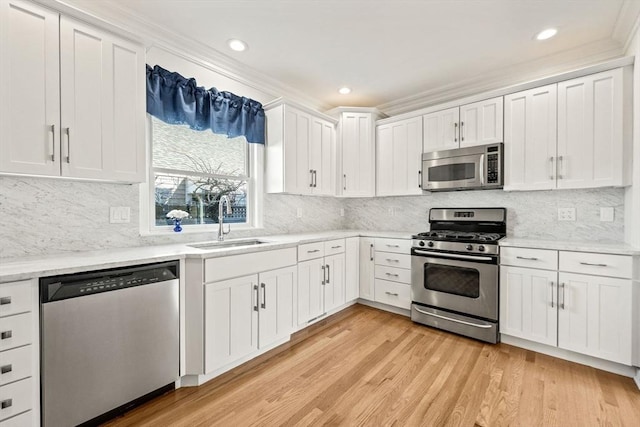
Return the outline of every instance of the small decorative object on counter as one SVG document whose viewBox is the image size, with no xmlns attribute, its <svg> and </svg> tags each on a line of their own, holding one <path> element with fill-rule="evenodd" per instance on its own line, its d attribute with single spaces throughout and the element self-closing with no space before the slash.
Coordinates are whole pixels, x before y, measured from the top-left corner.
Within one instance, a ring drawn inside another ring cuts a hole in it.
<svg viewBox="0 0 640 427">
<path fill-rule="evenodd" d="M 182 231 L 181 222 L 183 219 L 189 217 L 189 213 L 185 211 L 181 210 L 171 210 L 171 211 L 167 213 L 166 217 L 172 219 L 174 223 L 174 232 L 180 232 Z"/>
</svg>

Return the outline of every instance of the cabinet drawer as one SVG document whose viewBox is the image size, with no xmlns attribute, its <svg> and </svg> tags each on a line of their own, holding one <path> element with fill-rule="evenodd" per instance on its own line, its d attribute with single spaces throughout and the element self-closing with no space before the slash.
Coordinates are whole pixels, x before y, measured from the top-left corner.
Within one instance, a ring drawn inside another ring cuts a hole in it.
<svg viewBox="0 0 640 427">
<path fill-rule="evenodd" d="M 388 252 L 383 252 L 375 251 L 375 264 L 378 265 L 388 266 L 402 268 L 411 269 L 411 254 L 403 254 Z"/>
<path fill-rule="evenodd" d="M 29 411 L 19 415 L 3 421 L 0 421 L 0 427 L 22 427 L 35 426 L 39 425 L 34 421 L 34 415 L 33 411 Z"/>
<path fill-rule="evenodd" d="M 400 283 L 379 279 L 375 279 L 375 301 L 409 310 L 411 306 L 410 286 Z"/>
<path fill-rule="evenodd" d="M 325 256 L 341 253 L 345 251 L 345 239 L 337 239 L 333 240 L 324 242 L 324 252 Z"/>
<path fill-rule="evenodd" d="M 391 267 L 380 265 L 375 265 L 375 278 L 382 279 L 397 282 L 403 283 L 409 285 L 411 282 L 411 270 L 407 269 Z"/>
<path fill-rule="evenodd" d="M 0 385 L 2 385 L 26 378 L 32 375 L 32 346 L 30 345 L 25 346 L 6 351 L 0 352 Z"/>
<path fill-rule="evenodd" d="M 33 396 L 32 393 L 32 379 L 28 378 L 17 382 L 6 385 L 0 387 L 0 401 L 6 407 L 0 410 L 0 421 L 31 409 Z"/>
<path fill-rule="evenodd" d="M 594 275 L 624 278 L 632 278 L 632 257 L 623 255 L 600 254 L 594 253 L 572 252 L 560 251 L 560 266 L 559 270 L 565 272 L 572 272 L 582 274 Z"/>
<path fill-rule="evenodd" d="M 30 312 L 22 314 L 1 318 L 0 319 L 0 341 L 0 351 L 2 351 L 32 343 L 32 316 Z"/>
<path fill-rule="evenodd" d="M 323 257 L 324 255 L 325 242 L 315 242 L 313 243 L 303 244 L 298 246 L 298 262 Z"/>
<path fill-rule="evenodd" d="M 379 251 L 392 252 L 404 254 L 410 254 L 411 244 L 411 240 L 400 239 L 375 238 L 375 248 Z"/>
<path fill-rule="evenodd" d="M 20 281 L 0 284 L 0 317 L 2 317 L 30 311 L 32 302 L 31 295 L 31 281 Z"/>
<path fill-rule="evenodd" d="M 537 249 L 502 247 L 500 249 L 500 264 L 504 265 L 551 270 L 558 270 L 558 252 L 554 250 Z"/>
</svg>

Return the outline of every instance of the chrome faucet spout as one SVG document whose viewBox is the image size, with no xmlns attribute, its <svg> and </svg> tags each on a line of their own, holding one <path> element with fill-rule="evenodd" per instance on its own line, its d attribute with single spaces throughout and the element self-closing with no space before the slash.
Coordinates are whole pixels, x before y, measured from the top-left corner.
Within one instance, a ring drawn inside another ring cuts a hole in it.
<svg viewBox="0 0 640 427">
<path fill-rule="evenodd" d="M 225 235 L 230 233 L 230 226 L 229 224 L 228 229 L 225 233 L 223 226 L 224 218 L 224 210 L 223 212 L 224 204 L 226 200 L 226 214 L 229 215 L 233 212 L 231 207 L 230 200 L 227 195 L 220 196 L 218 210 L 219 214 L 218 219 L 219 223 L 218 238 L 219 241 L 223 241 Z"/>
</svg>

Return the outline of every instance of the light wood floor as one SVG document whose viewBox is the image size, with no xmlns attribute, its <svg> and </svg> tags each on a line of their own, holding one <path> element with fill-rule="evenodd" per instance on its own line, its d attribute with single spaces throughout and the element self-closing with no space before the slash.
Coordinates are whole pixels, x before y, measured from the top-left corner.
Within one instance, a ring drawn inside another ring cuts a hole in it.
<svg viewBox="0 0 640 427">
<path fill-rule="evenodd" d="M 503 344 L 489 345 L 415 324 L 407 318 L 356 304 L 310 330 L 302 331 L 294 337 L 294 342 L 197 388 L 183 388 L 164 395 L 112 422 L 109 426 L 277 426 L 284 425 L 449 426 L 640 426 L 640 392 L 631 379 Z"/>
</svg>

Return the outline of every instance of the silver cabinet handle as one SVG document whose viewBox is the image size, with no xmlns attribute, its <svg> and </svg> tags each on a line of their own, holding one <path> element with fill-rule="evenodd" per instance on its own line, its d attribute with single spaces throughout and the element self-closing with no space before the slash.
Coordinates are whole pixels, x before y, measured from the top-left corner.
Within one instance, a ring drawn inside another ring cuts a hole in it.
<svg viewBox="0 0 640 427">
<path fill-rule="evenodd" d="M 346 190 L 347 188 L 347 176 L 345 173 L 343 176 L 343 190 Z"/>
<path fill-rule="evenodd" d="M 322 280 L 321 284 L 324 285 L 326 284 L 326 274 L 325 265 L 323 265 L 321 266 L 322 274 Z"/>
<path fill-rule="evenodd" d="M 422 172 L 420 171 L 418 171 L 418 188 L 422 188 L 422 176 L 421 178 Z"/>
<path fill-rule="evenodd" d="M 594 263 L 580 262 L 581 265 L 590 266 L 605 267 L 609 266 L 606 264 L 598 263 Z"/>
<path fill-rule="evenodd" d="M 370 244 L 370 261 L 373 261 L 374 260 L 374 256 L 373 252 L 374 246 L 373 244 Z"/>
<path fill-rule="evenodd" d="M 384 274 L 390 277 L 399 277 L 399 274 L 385 272 L 387 273 Z"/>
<path fill-rule="evenodd" d="M 66 129 L 67 141 L 67 149 L 66 162 L 70 164 L 70 127 L 67 127 Z"/>
<path fill-rule="evenodd" d="M 516 256 L 517 259 L 526 260 L 536 261 L 540 259 L 536 257 L 528 257 Z"/>
<path fill-rule="evenodd" d="M 565 283 L 560 283 L 560 287 L 562 291 L 562 300 L 561 304 L 559 301 L 559 307 L 564 310 L 565 308 Z"/>
<path fill-rule="evenodd" d="M 327 277 L 326 283 L 329 284 L 330 282 L 330 267 L 327 263 L 326 267 Z"/>
<path fill-rule="evenodd" d="M 387 291 L 384 293 L 391 296 L 399 296 L 399 294 L 398 293 L 394 293 Z"/>
<path fill-rule="evenodd" d="M 11 296 L 7 296 L 5 297 L 1 297 L 0 300 L 0 305 L 7 305 L 11 304 L 12 300 L 12 298 Z"/>
<path fill-rule="evenodd" d="M 558 158 L 557 165 L 558 170 L 557 175 L 558 179 L 563 179 L 564 177 L 564 163 L 563 156 L 559 156 Z"/>
<path fill-rule="evenodd" d="M 261 287 L 263 292 L 262 304 L 261 302 L 260 306 L 262 309 L 266 309 L 266 287 L 265 283 L 261 283 Z"/>
<path fill-rule="evenodd" d="M 2 400 L 0 403 L 0 409 L 4 409 L 8 408 L 12 406 L 12 399 L 10 398 L 8 399 Z"/>
<path fill-rule="evenodd" d="M 398 262 L 401 260 L 395 259 L 386 258 L 386 261 L 389 262 Z"/>
<path fill-rule="evenodd" d="M 454 124 L 454 142 L 458 142 L 457 136 L 458 130 L 458 124 L 456 121 Z"/>
<path fill-rule="evenodd" d="M 464 141 L 464 130 L 463 125 L 464 127 L 464 123 L 462 120 L 460 123 L 460 134 L 461 134 L 460 138 L 461 142 Z"/>
<path fill-rule="evenodd" d="M 400 246 L 396 244 L 386 244 L 387 247 L 394 248 L 399 248 Z"/>
<path fill-rule="evenodd" d="M 256 301 L 255 305 L 253 309 L 257 312 L 259 309 L 259 305 L 258 307 L 259 301 L 259 294 L 258 285 L 254 285 L 253 290 L 254 288 L 255 293 Z"/>
<path fill-rule="evenodd" d="M 551 308 L 554 308 L 554 282 L 552 281 L 550 282 L 551 288 Z"/>
<path fill-rule="evenodd" d="M 55 124 L 50 125 L 50 129 L 52 136 L 51 149 L 50 153 L 51 161 L 54 162 L 55 162 Z"/>
<path fill-rule="evenodd" d="M 488 329 L 492 328 L 493 325 L 483 324 L 479 324 L 465 321 L 444 316 L 433 313 L 423 311 L 418 308 L 414 305 L 413 308 L 418 312 L 422 314 L 458 323 L 479 328 Z"/>
<path fill-rule="evenodd" d="M 7 339 L 12 338 L 12 331 L 10 330 L 8 331 L 2 331 L 0 334 L 0 339 L 4 340 Z"/>
<path fill-rule="evenodd" d="M 554 172 L 554 158 L 553 156 L 549 158 L 550 166 L 550 180 L 554 180 L 555 179 Z"/>
<path fill-rule="evenodd" d="M 334 249 L 338 249 L 342 247 L 343 246 L 339 245 L 337 246 L 333 246 L 330 248 Z"/>
<path fill-rule="evenodd" d="M 12 365 L 10 364 L 8 365 L 4 365 L 0 367 L 0 374 L 4 374 L 12 372 Z"/>
<path fill-rule="evenodd" d="M 320 250 L 319 249 L 315 249 L 313 250 L 308 250 L 307 253 L 313 253 L 320 252 Z"/>
<path fill-rule="evenodd" d="M 314 186 L 313 183 L 313 170 L 309 170 L 310 176 L 310 180 L 309 187 L 313 187 Z"/>
<path fill-rule="evenodd" d="M 317 170 L 314 170 L 313 174 L 314 188 L 318 187 L 317 186 Z"/>
</svg>

